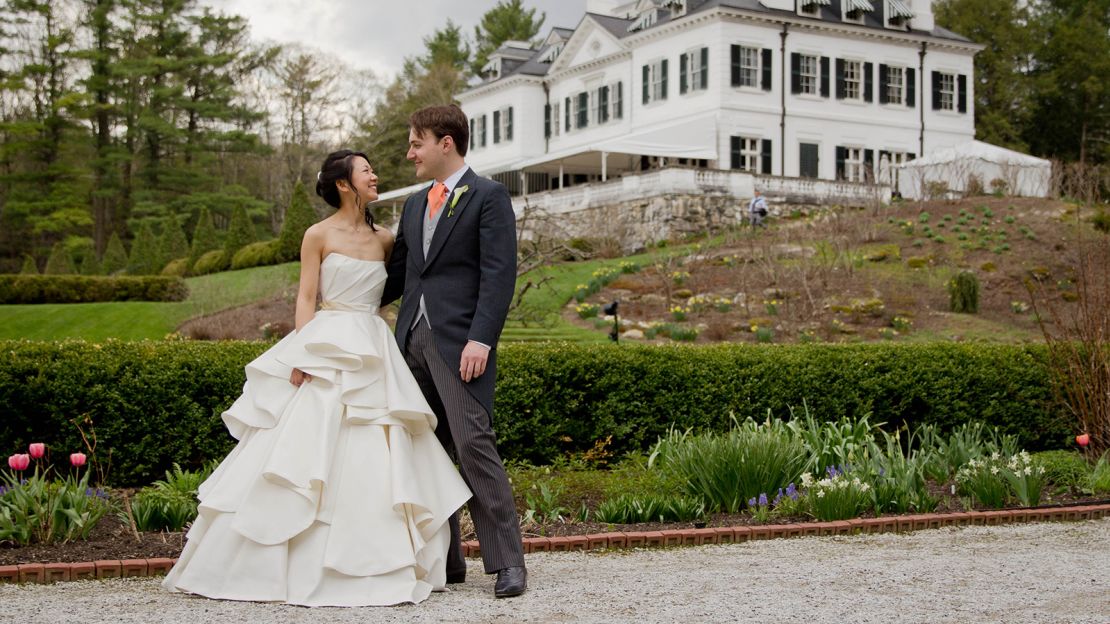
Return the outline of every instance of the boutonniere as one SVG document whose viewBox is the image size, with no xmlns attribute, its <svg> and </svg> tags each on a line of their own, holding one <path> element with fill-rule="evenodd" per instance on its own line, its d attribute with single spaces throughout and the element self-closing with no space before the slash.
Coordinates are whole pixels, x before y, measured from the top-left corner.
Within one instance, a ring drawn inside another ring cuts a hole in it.
<svg viewBox="0 0 1110 624">
<path fill-rule="evenodd" d="M 453 216 L 453 211 L 462 195 L 469 190 L 469 185 L 465 185 L 454 189 L 449 206 L 449 210 L 446 216 L 449 218 Z"/>
</svg>

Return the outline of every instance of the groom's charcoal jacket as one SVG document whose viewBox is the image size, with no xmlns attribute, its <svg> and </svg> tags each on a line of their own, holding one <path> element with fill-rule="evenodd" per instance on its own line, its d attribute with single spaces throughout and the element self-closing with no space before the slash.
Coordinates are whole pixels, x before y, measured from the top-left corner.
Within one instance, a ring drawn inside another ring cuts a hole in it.
<svg viewBox="0 0 1110 624">
<path fill-rule="evenodd" d="M 491 347 L 486 371 L 466 386 L 492 416 L 494 387 L 496 376 L 496 348 L 515 289 L 516 271 L 516 240 L 515 217 L 508 191 L 499 183 L 479 176 L 468 168 L 443 207 L 426 259 L 423 253 L 423 233 L 429 187 L 407 198 L 397 229 L 395 245 L 388 266 L 389 275 L 382 299 L 383 306 L 403 296 L 396 327 L 397 340 L 404 350 L 423 294 L 427 313 L 439 352 L 451 370 L 459 370 L 462 349 L 470 339 Z"/>
</svg>

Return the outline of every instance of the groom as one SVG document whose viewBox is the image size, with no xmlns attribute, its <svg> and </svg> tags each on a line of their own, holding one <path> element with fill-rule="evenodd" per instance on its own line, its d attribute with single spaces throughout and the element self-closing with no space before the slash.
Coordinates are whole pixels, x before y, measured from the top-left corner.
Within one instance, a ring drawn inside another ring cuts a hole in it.
<svg viewBox="0 0 1110 624">
<path fill-rule="evenodd" d="M 474 495 L 469 504 L 487 574 L 496 572 L 495 597 L 519 596 L 526 590 L 526 577 L 519 525 L 509 480 L 497 451 L 492 422 L 497 344 L 515 288 L 516 268 L 515 217 L 507 189 L 499 183 L 478 176 L 463 160 L 469 145 L 468 119 L 458 106 L 427 107 L 411 114 L 408 157 L 415 165 L 417 178 L 434 180 L 430 188 L 410 196 L 404 206 L 388 268 L 389 275 L 382 301 L 383 306 L 403 294 L 395 334 L 408 364 L 439 421 L 435 432 L 446 449 L 454 448 L 462 475 Z M 451 540 L 446 567 L 448 583 L 464 583 L 466 567 L 462 554 L 458 513 L 450 518 Z"/>
</svg>

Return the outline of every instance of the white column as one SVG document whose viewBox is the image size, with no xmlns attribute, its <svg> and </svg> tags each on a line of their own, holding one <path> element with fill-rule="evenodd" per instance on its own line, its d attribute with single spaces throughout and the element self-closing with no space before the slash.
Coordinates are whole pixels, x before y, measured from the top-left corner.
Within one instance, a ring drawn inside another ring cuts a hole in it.
<svg viewBox="0 0 1110 624">
<path fill-rule="evenodd" d="M 564 166 L 560 161 L 559 170 L 559 183 L 558 187 L 560 190 L 564 188 Z"/>
<path fill-rule="evenodd" d="M 528 187 L 526 174 L 523 168 L 520 172 L 520 176 L 522 188 L 522 196 L 527 197 L 528 193 Z"/>
<path fill-rule="evenodd" d="M 607 164 L 608 152 L 601 152 L 601 181 L 603 182 L 607 180 Z"/>
</svg>

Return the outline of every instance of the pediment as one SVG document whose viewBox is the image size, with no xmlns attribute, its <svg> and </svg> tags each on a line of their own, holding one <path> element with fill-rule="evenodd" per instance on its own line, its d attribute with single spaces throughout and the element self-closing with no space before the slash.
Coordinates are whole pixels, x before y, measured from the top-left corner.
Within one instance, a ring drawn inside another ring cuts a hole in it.
<svg viewBox="0 0 1110 624">
<path fill-rule="evenodd" d="M 552 64 L 549 73 L 553 73 L 591 62 L 599 58 L 622 52 L 625 48 L 615 36 L 595 21 L 588 13 L 568 41 L 564 45 L 563 50 Z"/>
</svg>

